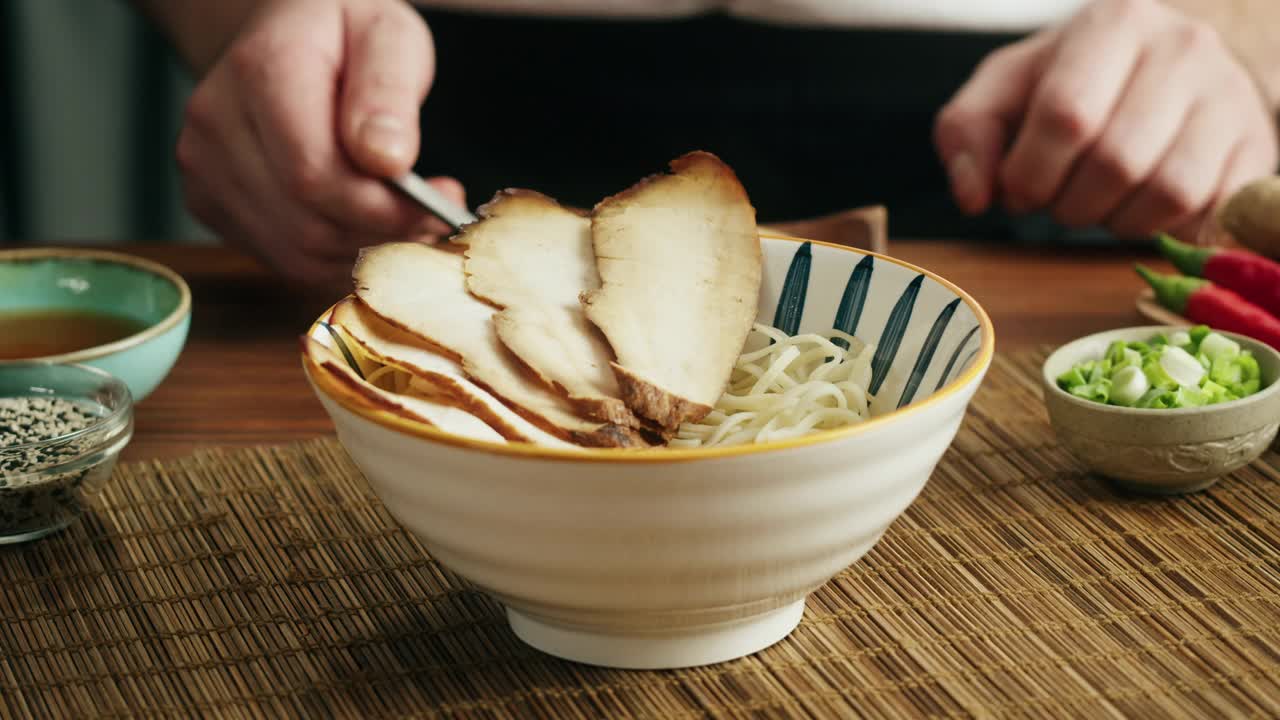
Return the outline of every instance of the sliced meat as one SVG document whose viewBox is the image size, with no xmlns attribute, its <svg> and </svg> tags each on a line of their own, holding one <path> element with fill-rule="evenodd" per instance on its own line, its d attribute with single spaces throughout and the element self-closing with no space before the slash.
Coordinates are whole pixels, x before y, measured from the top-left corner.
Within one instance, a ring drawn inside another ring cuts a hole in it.
<svg viewBox="0 0 1280 720">
<path fill-rule="evenodd" d="M 507 442 L 503 436 L 477 417 L 459 408 L 422 399 L 389 392 L 363 381 L 345 361 L 319 342 L 309 337 L 302 337 L 303 353 L 320 371 L 330 373 L 368 407 L 379 409 L 431 426 L 448 433 L 477 440 L 499 443 Z"/>
<path fill-rule="evenodd" d="M 610 367 L 614 354 L 599 330 L 587 321 L 578 298 L 581 293 L 600 287 L 591 237 L 591 221 L 587 215 L 567 209 L 542 194 L 525 190 L 506 190 L 478 210 L 482 221 L 468 225 L 453 241 L 466 245 L 467 288 L 475 295 L 504 309 L 493 318 L 500 340 L 546 383 L 561 390 L 580 413 L 594 419 L 632 427 L 640 427 L 640 422 L 622 400 L 618 383 Z"/>
<path fill-rule="evenodd" d="M 388 243 L 363 251 L 353 270 L 357 296 L 383 320 L 442 349 L 461 364 L 464 374 L 531 422 L 559 438 L 591 446 L 621 446 L 646 445 L 639 434 L 627 428 L 592 421 L 578 415 L 565 398 L 540 382 L 499 340 L 493 326 L 494 307 L 474 297 L 466 290 L 462 254 L 413 242 Z"/>
<path fill-rule="evenodd" d="M 400 368 L 414 376 L 409 385 L 414 391 L 440 403 L 460 408 L 482 420 L 508 440 L 560 447 L 577 447 L 546 432 L 519 415 L 466 377 L 460 364 L 440 354 L 418 338 L 384 321 L 355 298 L 348 298 L 334 307 L 331 322 L 366 353 L 380 363 Z"/>
<path fill-rule="evenodd" d="M 754 211 L 743 188 L 731 169 L 710 153 L 694 152 L 673 160 L 670 174 L 651 177 L 599 204 L 592 213 L 593 245 L 602 287 L 581 297 L 587 318 L 603 331 L 617 357 L 613 367 L 626 404 L 637 414 L 669 429 L 706 416 L 722 393 L 757 313 L 762 258 Z"/>
</svg>

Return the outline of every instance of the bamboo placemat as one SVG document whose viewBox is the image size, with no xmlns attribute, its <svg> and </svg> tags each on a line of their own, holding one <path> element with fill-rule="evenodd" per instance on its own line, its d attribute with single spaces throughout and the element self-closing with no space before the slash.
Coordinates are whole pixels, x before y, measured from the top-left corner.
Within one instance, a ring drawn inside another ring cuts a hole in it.
<svg viewBox="0 0 1280 720">
<path fill-rule="evenodd" d="M 525 647 L 510 633 L 496 603 L 469 589 L 394 524 L 335 441 L 322 440 L 284 448 L 200 454 L 182 461 L 122 466 L 84 522 L 39 543 L 0 550 L 0 714 L 13 717 L 166 716 L 197 714 L 224 716 L 629 717 L 1235 717 L 1280 715 L 1280 454 L 1274 452 L 1202 494 L 1168 501 L 1122 496 L 1089 475 L 1054 442 L 1039 402 L 1034 355 L 998 359 L 958 438 L 924 492 L 871 553 L 810 597 L 803 623 L 788 640 L 749 658 L 705 668 L 664 672 L 611 671 L 559 661 Z"/>
</svg>

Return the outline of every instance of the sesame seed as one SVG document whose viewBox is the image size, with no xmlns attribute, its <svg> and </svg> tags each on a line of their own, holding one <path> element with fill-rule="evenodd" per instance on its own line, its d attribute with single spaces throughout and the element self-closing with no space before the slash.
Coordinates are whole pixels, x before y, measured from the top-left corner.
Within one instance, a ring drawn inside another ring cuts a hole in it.
<svg viewBox="0 0 1280 720">
<path fill-rule="evenodd" d="M 84 490 L 101 485 L 110 466 L 98 463 L 88 468 L 65 472 L 53 470 L 59 465 L 80 457 L 102 439 L 91 434 L 87 437 L 64 438 L 69 435 L 88 428 L 101 421 L 106 412 L 101 406 L 57 397 L 27 396 L 0 398 L 0 535 L 15 535 L 66 523 L 82 511 Z"/>
<path fill-rule="evenodd" d="M 101 414 L 81 404 L 59 397 L 28 396 L 0 398 L 0 448 L 48 440 L 84 429 L 100 420 Z"/>
</svg>

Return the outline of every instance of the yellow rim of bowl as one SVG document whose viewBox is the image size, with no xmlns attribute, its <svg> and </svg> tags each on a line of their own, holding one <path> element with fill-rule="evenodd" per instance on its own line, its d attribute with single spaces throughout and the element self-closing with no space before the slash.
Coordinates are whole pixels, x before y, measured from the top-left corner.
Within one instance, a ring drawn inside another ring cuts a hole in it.
<svg viewBox="0 0 1280 720">
<path fill-rule="evenodd" d="M 966 371 L 945 386 L 919 402 L 855 425 L 766 443 L 706 448 L 673 449 L 664 447 L 639 450 L 608 448 L 561 449 L 522 443 L 499 444 L 454 435 L 369 405 L 344 386 L 330 373 L 321 371 L 304 355 L 301 362 L 311 382 L 330 399 L 354 414 L 381 426 L 418 438 L 438 443 L 492 454 L 553 461 L 579 462 L 648 463 L 683 462 L 706 459 L 736 457 L 780 451 L 835 441 L 879 428 L 891 421 L 917 414 L 958 392 L 984 372 L 994 357 L 994 329 L 989 317 L 979 303 L 953 283 L 928 270 L 881 254 L 831 243 L 762 232 L 761 238 L 800 243 L 806 242 L 860 255 L 869 255 L 926 276 L 955 293 L 973 311 L 981 329 L 981 343 L 978 356 Z M 332 308 L 323 313 L 308 329 L 307 336 L 313 336 L 320 322 L 331 314 Z"/>
<path fill-rule="evenodd" d="M 166 279 L 178 289 L 180 297 L 178 305 L 172 312 L 160 321 L 134 334 L 113 342 L 63 354 L 10 360 L 0 360 L 0 366 L 16 363 L 40 362 L 59 363 L 78 363 L 92 360 L 135 347 L 163 334 L 174 327 L 190 312 L 192 301 L 189 286 L 176 272 L 161 264 L 142 258 L 122 253 L 104 250 L 63 248 L 28 248 L 12 250 L 0 250 L 0 262 L 64 258 L 115 263 L 132 267 Z"/>
</svg>

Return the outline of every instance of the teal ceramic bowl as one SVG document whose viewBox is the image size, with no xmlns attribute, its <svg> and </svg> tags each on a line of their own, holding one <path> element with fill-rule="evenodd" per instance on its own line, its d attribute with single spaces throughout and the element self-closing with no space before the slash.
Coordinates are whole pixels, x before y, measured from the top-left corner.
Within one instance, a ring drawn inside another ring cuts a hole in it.
<svg viewBox="0 0 1280 720">
<path fill-rule="evenodd" d="M 119 340 L 63 354 L 0 361 L 0 374 L 7 366 L 35 360 L 54 363 L 76 363 L 96 367 L 124 381 L 136 402 L 148 396 L 169 373 L 185 344 L 191 316 L 191 292 L 179 274 L 157 263 L 119 253 L 85 249 L 39 248 L 0 251 L 0 315 L 39 311 L 80 311 L 104 314 L 128 320 L 142 329 Z"/>
</svg>

